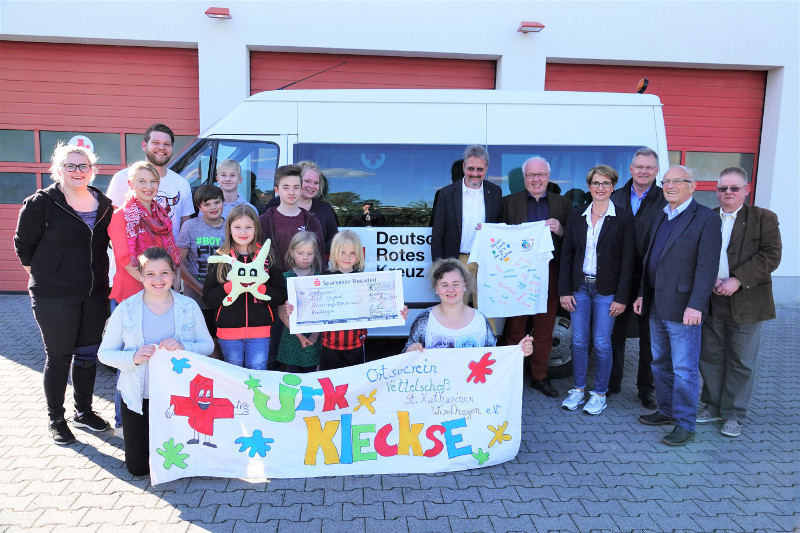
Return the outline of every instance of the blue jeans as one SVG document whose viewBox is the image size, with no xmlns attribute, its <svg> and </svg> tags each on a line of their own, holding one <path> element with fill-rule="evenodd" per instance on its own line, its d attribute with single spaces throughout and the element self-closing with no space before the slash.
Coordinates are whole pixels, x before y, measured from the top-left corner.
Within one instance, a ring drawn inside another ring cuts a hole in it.
<svg viewBox="0 0 800 533">
<path fill-rule="evenodd" d="M 117 386 L 121 372 L 118 368 L 117 370 L 115 384 L 114 388 L 115 396 L 115 405 L 114 428 L 118 428 L 122 427 L 121 406 L 122 401 L 121 396 L 117 388 Z M 115 299 L 110 299 L 110 312 L 112 313 L 120 303 Z"/>
<path fill-rule="evenodd" d="M 572 345 L 573 357 L 574 387 L 585 389 L 589 354 L 590 338 L 593 342 L 595 354 L 595 370 L 594 391 L 600 394 L 606 394 L 613 362 L 611 338 L 615 317 L 610 316 L 609 310 L 615 295 L 602 295 L 597 292 L 596 284 L 583 282 L 573 295 L 576 302 L 575 311 L 571 312 L 573 335 Z"/>
<path fill-rule="evenodd" d="M 662 414 L 676 419 L 676 424 L 690 431 L 695 431 L 696 414 L 699 395 L 699 357 L 701 345 L 701 325 L 683 325 L 682 323 L 663 320 L 650 317 L 650 324 L 653 359 L 652 365 L 656 396 L 659 410 Z"/>
<path fill-rule="evenodd" d="M 225 361 L 236 366 L 254 370 L 266 370 L 270 341 L 269 337 L 259 338 L 237 339 L 233 340 L 225 339 L 218 339 L 223 356 Z"/>
</svg>

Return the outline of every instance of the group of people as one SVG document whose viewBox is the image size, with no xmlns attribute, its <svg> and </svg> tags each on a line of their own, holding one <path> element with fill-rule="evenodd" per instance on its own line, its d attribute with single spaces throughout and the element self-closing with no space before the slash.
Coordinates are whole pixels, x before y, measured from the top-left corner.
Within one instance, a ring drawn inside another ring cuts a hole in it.
<svg viewBox="0 0 800 533">
<path fill-rule="evenodd" d="M 106 195 L 91 185 L 97 157 L 83 146 L 59 145 L 53 153 L 51 171 L 54 183 L 24 200 L 14 239 L 17 255 L 30 276 L 29 293 L 45 347 L 44 385 L 51 437 L 60 445 L 76 440 L 65 419 L 64 396 L 71 373 L 76 407 L 71 425 L 99 432 L 111 427 L 91 408 L 97 360 L 118 369 L 116 426 L 123 428 L 127 468 L 137 476 L 147 472 L 149 360 L 157 348 L 211 354 L 219 351 L 226 362 L 248 368 L 302 372 L 339 368 L 364 362 L 365 329 L 290 335 L 287 327 L 293 308 L 287 302 L 287 277 L 364 271 L 364 251 L 356 232 L 338 230 L 334 210 L 318 196 L 325 187 L 322 171 L 311 161 L 277 168 L 274 181 L 275 199 L 261 215 L 238 191 L 242 171 L 236 160 L 221 161 L 217 168 L 217 184 L 198 187 L 193 196 L 187 180 L 167 168 L 175 136 L 167 126 L 156 123 L 145 132 L 142 148 L 146 158 L 115 174 Z M 508 318 L 501 340 L 505 344 L 518 344 L 530 361 L 531 385 L 549 397 L 559 395 L 546 376 L 558 303 L 573 317 L 574 385 L 561 405 L 572 411 L 584 403 L 589 349 L 593 345 L 596 356 L 594 389 L 583 411 L 597 415 L 607 407 L 606 396 L 621 390 L 626 321 L 633 311 L 640 321 L 639 395 L 644 405 L 658 410 L 639 419 L 649 425 L 676 424 L 664 442 L 682 445 L 694 436 L 694 424 L 724 419 L 723 434 L 740 431 L 752 387 L 761 321 L 774 317 L 770 275 L 781 259 L 777 218 L 770 211 L 743 203 L 749 191 L 746 173 L 737 167 L 723 170 L 717 190 L 722 208 L 719 215 L 693 201 L 694 179 L 690 170 L 676 165 L 665 173 L 663 192 L 656 184 L 658 156 L 647 147 L 637 151 L 630 166 L 632 180 L 615 192 L 618 175 L 613 168 L 599 164 L 586 175 L 592 203 L 576 208 L 561 195 L 548 191 L 550 165 L 538 156 L 523 163 L 525 190 L 503 197 L 500 187 L 486 180 L 489 152 L 475 144 L 464 151 L 463 178 L 440 190 L 433 218 L 431 284 L 441 302 L 423 312 L 412 325 L 406 351 L 445 347 L 493 346 L 498 342 L 494 322 L 476 310 L 475 265 L 466 261 L 481 223 L 546 221 L 556 251 L 550 264 L 546 314 Z M 258 280 L 259 294 L 233 288 L 243 275 Z M 117 266 L 112 290 L 109 286 L 109 242 Z M 697 412 L 698 362 L 704 381 L 701 410 Z"/>
<path fill-rule="evenodd" d="M 473 278 L 480 265 L 467 262 L 477 233 L 484 223 L 518 224 L 543 221 L 552 236 L 554 253 L 548 267 L 547 312 L 507 318 L 501 342 L 510 345 L 532 337 L 532 354 L 529 359 L 532 387 L 550 398 L 560 395 L 547 376 L 554 326 L 559 307 L 570 314 L 573 331 L 572 353 L 574 381 L 561 406 L 573 411 L 582 405 L 585 413 L 598 416 L 607 406 L 607 396 L 621 392 L 627 325 L 635 315 L 639 326 L 638 394 L 643 406 L 655 412 L 638 417 L 642 424 L 675 426 L 662 440 L 668 445 L 684 445 L 695 437 L 695 424 L 722 421 L 721 434 L 731 437 L 740 435 L 753 387 L 762 322 L 775 317 L 771 274 L 780 264 L 781 242 L 775 213 L 745 202 L 750 190 L 747 172 L 738 166 L 721 171 L 716 189 L 720 207 L 714 211 L 692 199 L 696 184 L 692 170 L 682 165 L 671 166 L 664 175 L 661 188 L 656 184 L 659 168 L 657 152 L 644 146 L 635 152 L 630 167 L 631 180 L 615 191 L 619 176 L 614 168 L 601 164 L 589 169 L 586 179 L 591 201 L 577 207 L 550 188 L 551 164 L 537 155 L 523 162 L 524 190 L 503 197 L 501 187 L 486 179 L 490 157 L 484 146 L 474 145 L 464 151 L 463 177 L 440 190 L 432 218 L 432 258 L 464 263 Z M 586 395 L 588 362 L 591 348 L 594 353 L 594 389 Z"/>
<path fill-rule="evenodd" d="M 185 349 L 208 355 L 218 349 L 226 362 L 254 369 L 284 369 L 301 372 L 363 362 L 364 331 L 291 335 L 282 327 L 288 320 L 285 277 L 323 273 L 330 253 L 331 274 L 364 270 L 363 247 L 354 232 L 339 232 L 331 206 L 317 198 L 323 177 L 317 165 L 309 162 L 277 168 L 275 176 L 276 204 L 261 214 L 236 190 L 242 181 L 240 164 L 232 160 L 219 162 L 216 185 L 201 185 L 193 196 L 188 181 L 166 167 L 172 157 L 173 133 L 165 124 L 154 124 L 145 132 L 142 148 L 146 158 L 115 174 L 105 194 L 90 184 L 96 173 L 96 155 L 85 147 L 59 144 L 53 153 L 50 172 L 55 183 L 24 200 L 14 239 L 16 253 L 28 273 L 33 312 L 41 331 L 47 357 L 43 374 L 51 437 L 59 445 L 76 441 L 66 420 L 64 404 L 67 382 L 71 374 L 76 406 L 71 426 L 98 432 L 111 428 L 91 407 L 98 360 L 118 369 L 115 425 L 123 431 L 127 468 L 138 476 L 147 472 L 149 360 L 157 348 L 169 350 Z M 233 262 L 253 265 L 243 269 L 266 280 L 259 299 L 248 293 L 239 294 L 231 305 L 223 305 L 223 299 L 234 299 L 230 270 Z M 116 267 L 113 288 L 109 286 L 109 243 Z M 221 263 L 208 262 L 215 255 L 231 259 Z M 177 292 L 183 279 L 184 294 Z M 199 217 L 190 218 L 197 206 Z"/>
</svg>

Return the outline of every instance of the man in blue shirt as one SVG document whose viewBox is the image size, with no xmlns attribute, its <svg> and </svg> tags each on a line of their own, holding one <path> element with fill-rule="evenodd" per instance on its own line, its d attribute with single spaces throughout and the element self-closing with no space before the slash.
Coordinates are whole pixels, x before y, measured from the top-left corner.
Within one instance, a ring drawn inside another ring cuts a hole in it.
<svg viewBox="0 0 800 533">
<path fill-rule="evenodd" d="M 666 201 L 661 188 L 655 183 L 659 168 L 657 153 L 648 147 L 643 147 L 635 152 L 630 167 L 631 179 L 621 188 L 612 193 L 611 199 L 617 207 L 629 210 L 634 215 L 636 231 L 636 252 L 633 282 L 633 287 L 639 287 L 642 271 L 642 261 L 651 237 L 653 219 L 661 214 Z M 656 409 L 653 377 L 651 368 L 652 360 L 648 315 L 635 315 L 632 311 L 633 300 L 636 296 L 636 291 L 632 291 L 631 301 L 627 305 L 624 313 L 617 317 L 612 333 L 612 351 L 613 361 L 608 390 L 609 394 L 620 393 L 625 357 L 626 330 L 632 317 L 637 317 L 639 336 L 639 354 L 637 383 L 638 395 L 644 407 L 651 409 Z"/>
<path fill-rule="evenodd" d="M 651 239 L 643 262 L 642 277 L 638 298 L 634 302 L 634 312 L 641 315 L 649 311 L 651 341 L 653 356 L 653 372 L 658 410 L 651 414 L 638 417 L 641 423 L 652 426 L 674 424 L 673 431 L 661 439 L 664 443 L 675 446 L 683 445 L 694 438 L 699 392 L 699 362 L 702 322 L 707 316 L 710 296 L 717 278 L 722 240 L 720 216 L 691 198 L 696 185 L 691 169 L 681 166 L 673 166 L 665 174 L 663 181 L 664 198 L 668 201 L 660 216 L 654 220 Z"/>
</svg>

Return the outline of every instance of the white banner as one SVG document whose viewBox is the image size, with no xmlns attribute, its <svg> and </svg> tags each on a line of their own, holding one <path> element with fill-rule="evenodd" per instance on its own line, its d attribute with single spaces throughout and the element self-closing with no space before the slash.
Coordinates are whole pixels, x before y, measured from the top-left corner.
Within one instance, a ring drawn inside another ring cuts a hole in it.
<svg viewBox="0 0 800 533">
<path fill-rule="evenodd" d="M 549 272 L 549 262 L 552 258 L 554 248 L 550 232 L 544 221 L 516 225 L 496 224 L 483 224 L 481 230 L 477 232 L 469 261 L 479 264 L 477 276 L 478 308 L 486 317 L 507 317 L 537 314 L 547 312 Z"/>
<path fill-rule="evenodd" d="M 294 307 L 294 311 L 289 317 L 291 334 L 403 325 L 405 322 L 400 313 L 404 306 L 402 277 L 400 271 L 384 271 L 329 275 L 318 275 L 287 278 L 288 302 Z"/>
<path fill-rule="evenodd" d="M 288 478 L 391 473 L 428 473 L 485 467 L 514 459 L 520 447 L 522 394 L 521 350 L 516 346 L 493 348 L 440 349 L 402 354 L 345 369 L 296 375 L 277 372 L 248 370 L 189 352 L 158 350 L 150 362 L 150 448 L 151 478 L 153 485 L 194 475 L 239 478 Z"/>
</svg>

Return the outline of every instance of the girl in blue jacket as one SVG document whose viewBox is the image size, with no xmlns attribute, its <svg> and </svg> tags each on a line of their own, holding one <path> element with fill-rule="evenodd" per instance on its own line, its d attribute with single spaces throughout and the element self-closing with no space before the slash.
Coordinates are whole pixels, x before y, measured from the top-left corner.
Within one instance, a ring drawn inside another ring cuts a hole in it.
<svg viewBox="0 0 800 533">
<path fill-rule="evenodd" d="M 149 361 L 158 347 L 168 350 L 185 350 L 205 355 L 213 351 L 214 345 L 201 311 L 195 301 L 176 292 L 171 289 L 175 274 L 175 267 L 168 252 L 161 247 L 152 247 L 139 256 L 138 270 L 144 289 L 120 303 L 109 319 L 98 354 L 100 361 L 121 371 L 117 384 L 122 400 L 122 419 L 124 438 L 126 467 L 134 475 L 144 475 L 149 473 Z"/>
</svg>

